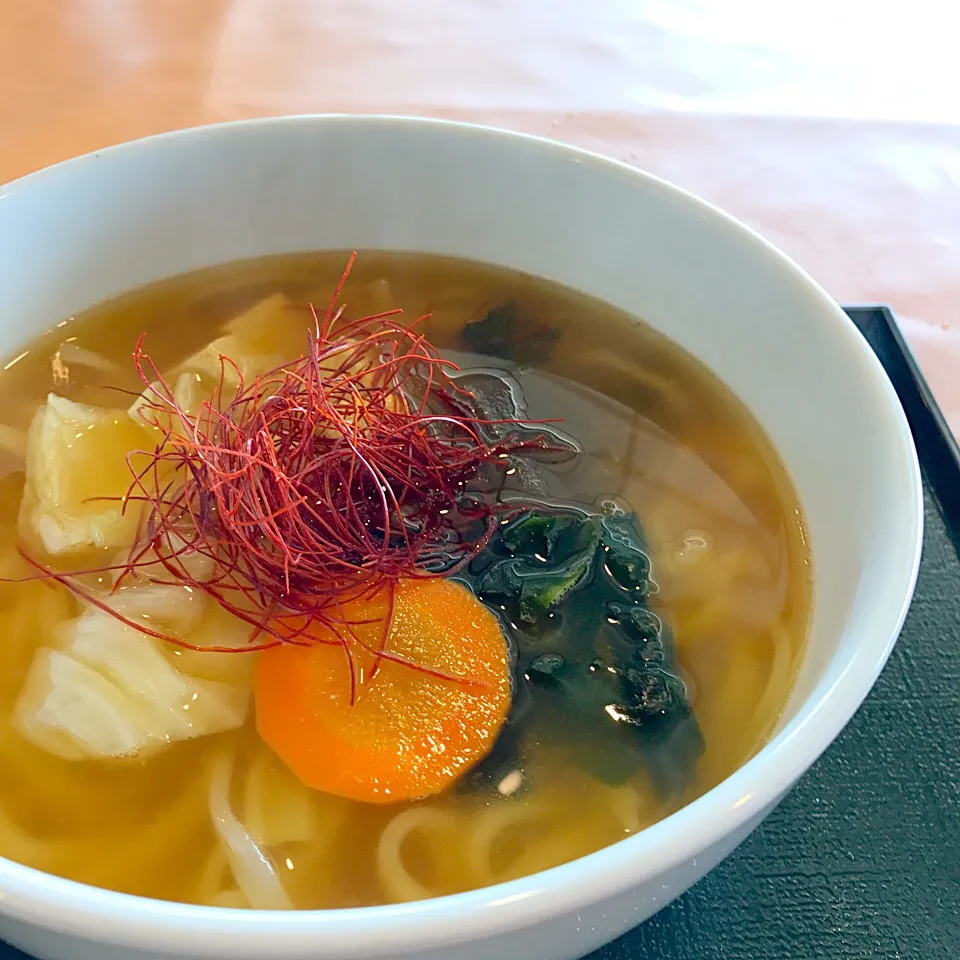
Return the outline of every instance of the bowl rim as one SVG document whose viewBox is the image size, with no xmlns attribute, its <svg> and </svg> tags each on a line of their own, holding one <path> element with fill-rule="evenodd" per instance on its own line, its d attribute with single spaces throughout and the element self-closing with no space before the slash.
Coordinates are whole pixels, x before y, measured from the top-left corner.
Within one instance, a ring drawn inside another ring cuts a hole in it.
<svg viewBox="0 0 960 960">
<path fill-rule="evenodd" d="M 223 140 L 252 131 L 262 136 L 296 126 L 320 124 L 331 128 L 393 125 L 410 129 L 442 127 L 461 135 L 504 139 L 576 160 L 601 172 L 616 172 L 650 190 L 666 192 L 750 243 L 759 257 L 777 261 L 791 275 L 794 285 L 816 300 L 821 313 L 835 320 L 838 348 L 845 348 L 864 382 L 871 381 L 886 409 L 891 441 L 899 444 L 899 464 L 911 501 L 902 503 L 914 547 L 896 569 L 897 611 L 888 624 L 887 635 L 857 646 L 845 668 L 830 684 L 818 683 L 789 722 L 749 760 L 711 790 L 658 823 L 590 855 L 531 876 L 464 893 L 405 904 L 326 910 L 283 912 L 204 907 L 150 899 L 106 890 L 58 877 L 0 857 L 0 915 L 68 935 L 134 948 L 183 938 L 194 951 L 242 951 L 260 934 L 270 935 L 278 959 L 322 936 L 325 949 L 354 951 L 399 940 L 416 947 L 444 946 L 515 930 L 602 901 L 696 857 L 710 847 L 766 814 L 837 736 L 862 703 L 890 655 L 912 599 L 922 549 L 923 499 L 918 459 L 906 418 L 892 385 L 866 341 L 831 297 L 799 266 L 750 227 L 692 193 L 629 164 L 548 138 L 479 124 L 409 115 L 320 113 L 246 119 L 173 130 L 95 150 L 27 174 L 0 187 L 0 200 L 18 191 L 41 188 L 45 180 L 96 162 L 101 156 L 132 157 L 185 140 Z M 665 889 L 664 904 L 680 892 Z"/>
</svg>

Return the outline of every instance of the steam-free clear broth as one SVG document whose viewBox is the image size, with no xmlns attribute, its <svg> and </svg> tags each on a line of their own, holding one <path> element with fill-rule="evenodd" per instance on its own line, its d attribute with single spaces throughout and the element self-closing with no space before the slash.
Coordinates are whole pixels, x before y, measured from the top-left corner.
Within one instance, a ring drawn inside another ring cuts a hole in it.
<svg viewBox="0 0 960 960">
<path fill-rule="evenodd" d="M 747 410 L 699 363 L 634 318 L 570 290 L 511 271 L 436 256 L 363 253 L 342 293 L 350 317 L 400 306 L 408 320 L 430 313 L 422 329 L 442 351 L 467 366 L 507 366 L 523 386 L 531 418 L 559 418 L 584 449 L 577 465 L 557 471 L 550 493 L 588 503 L 605 494 L 623 499 L 636 511 L 652 553 L 657 610 L 672 628 L 677 655 L 706 744 L 692 785 L 682 796 L 661 800 L 642 770 L 618 787 L 586 775 L 545 742 L 517 777 L 483 791 L 460 790 L 402 806 L 371 806 L 304 790 L 260 741 L 253 727 L 177 745 L 144 760 L 70 762 L 49 755 L 22 738 L 9 719 L 36 647 L 53 643 L 58 623 L 76 612 L 76 600 L 44 582 L 0 584 L 0 854 L 48 872 L 119 891 L 186 902 L 243 906 L 207 813 L 210 763 L 226 744 L 239 758 L 231 794 L 238 816 L 257 802 L 280 821 L 306 824 L 269 850 L 294 905 L 299 908 L 361 906 L 457 892 L 535 872 L 595 851 L 659 820 L 728 776 L 766 741 L 785 706 L 802 656 L 811 602 L 810 570 L 800 507 L 777 453 Z M 153 284 L 56 324 L 0 373 L 0 404 L 6 448 L 0 457 L 0 567 L 4 576 L 23 574 L 16 551 L 17 513 L 24 478 L 16 440 L 50 390 L 76 401 L 121 408 L 141 389 L 130 356 L 141 332 L 161 370 L 209 343 L 222 323 L 266 294 L 279 291 L 324 307 L 344 266 L 345 253 L 320 253 L 232 263 Z M 513 304 L 523 316 L 543 319 L 560 332 L 543 365 L 520 366 L 463 352 L 460 330 L 500 304 Z"/>
</svg>

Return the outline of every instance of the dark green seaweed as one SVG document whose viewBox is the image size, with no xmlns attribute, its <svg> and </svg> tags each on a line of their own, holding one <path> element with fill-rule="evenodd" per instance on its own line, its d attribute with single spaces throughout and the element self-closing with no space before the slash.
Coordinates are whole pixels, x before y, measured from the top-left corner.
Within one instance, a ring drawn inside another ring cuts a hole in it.
<svg viewBox="0 0 960 960">
<path fill-rule="evenodd" d="M 677 673 L 668 627 L 648 604 L 653 590 L 650 558 L 634 515 L 611 501 L 598 512 L 567 506 L 538 505 L 506 523 L 461 576 L 480 600 L 498 615 L 514 646 L 517 659 L 517 695 L 508 725 L 486 766 L 501 768 L 522 752 L 529 725 L 546 714 L 550 739 L 568 748 L 572 760 L 609 783 L 622 783 L 644 765 L 661 795 L 673 796 L 687 786 L 704 745 L 683 681 Z"/>
<path fill-rule="evenodd" d="M 516 303 L 510 302 L 492 308 L 482 319 L 467 323 L 460 335 L 462 348 L 484 355 L 492 356 L 527 365 L 539 365 L 546 362 L 554 345 L 560 336 L 560 332 L 549 323 L 533 317 L 521 310 Z"/>
</svg>

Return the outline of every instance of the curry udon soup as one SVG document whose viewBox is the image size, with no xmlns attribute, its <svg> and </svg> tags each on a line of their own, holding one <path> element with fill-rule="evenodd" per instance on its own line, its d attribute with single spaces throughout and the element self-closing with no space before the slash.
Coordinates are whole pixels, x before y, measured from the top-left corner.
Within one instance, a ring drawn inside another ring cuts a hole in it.
<svg viewBox="0 0 960 960">
<path fill-rule="evenodd" d="M 1 462 L 0 854 L 51 873 L 119 891 L 198 904 L 261 908 L 330 908 L 413 900 L 481 887 L 570 861 L 641 830 L 717 784 L 763 744 L 788 697 L 803 646 L 812 592 L 802 519 L 789 479 L 758 425 L 712 375 L 658 334 L 599 302 L 528 276 L 467 262 L 420 255 L 364 253 L 341 282 L 346 254 L 322 253 L 231 264 L 160 282 L 60 322 L 0 374 Z"/>
</svg>

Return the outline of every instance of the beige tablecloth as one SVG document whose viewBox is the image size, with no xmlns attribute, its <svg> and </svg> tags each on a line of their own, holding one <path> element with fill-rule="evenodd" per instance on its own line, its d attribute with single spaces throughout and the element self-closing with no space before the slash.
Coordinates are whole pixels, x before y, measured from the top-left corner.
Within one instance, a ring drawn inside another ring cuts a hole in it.
<svg viewBox="0 0 960 960">
<path fill-rule="evenodd" d="M 484 122 L 550 136 L 601 151 L 657 173 L 725 207 L 781 246 L 843 302 L 887 302 L 893 306 L 951 424 L 960 433 L 960 104 L 960 13 L 943 0 L 888 4 L 865 0 L 807 0 L 803 4 L 757 0 L 173 0 L 0 0 L 0 181 L 107 144 L 181 126 L 259 115 L 323 111 L 414 113 Z"/>
</svg>

